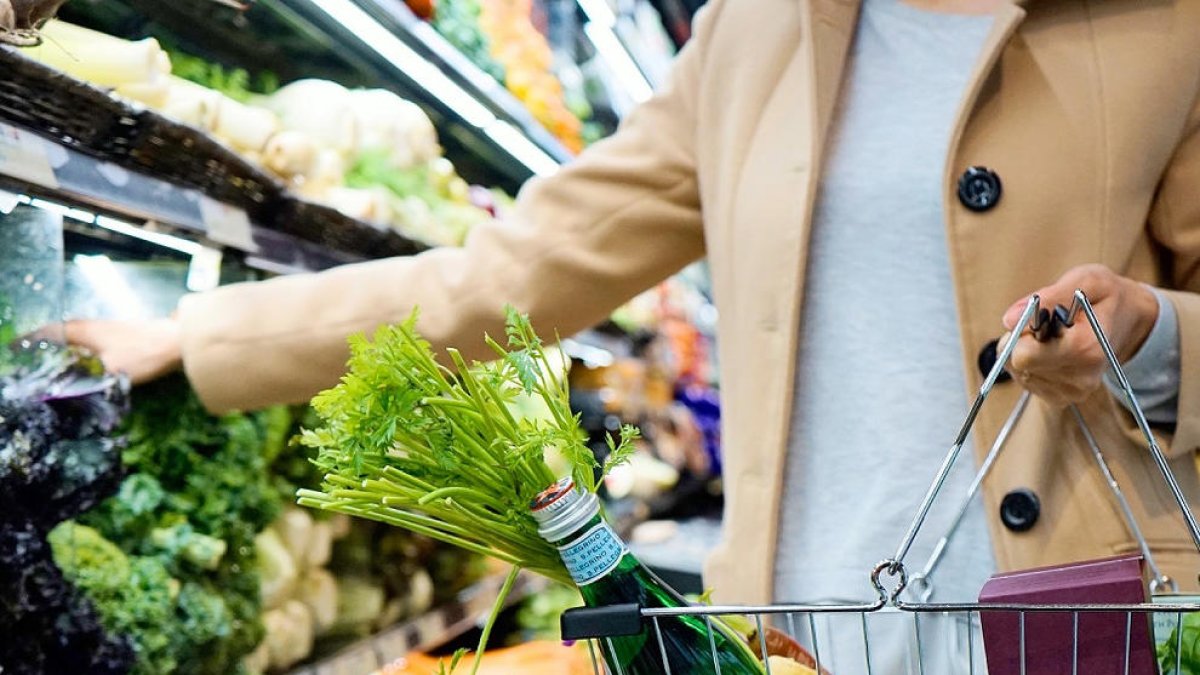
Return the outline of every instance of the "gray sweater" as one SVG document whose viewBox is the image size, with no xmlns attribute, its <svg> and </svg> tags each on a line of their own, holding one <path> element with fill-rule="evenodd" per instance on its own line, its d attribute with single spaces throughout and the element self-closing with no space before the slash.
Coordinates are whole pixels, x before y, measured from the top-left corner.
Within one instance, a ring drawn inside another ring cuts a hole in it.
<svg viewBox="0 0 1200 675">
<path fill-rule="evenodd" d="M 790 449 L 786 471 L 776 571 L 777 601 L 874 599 L 867 575 L 874 564 L 894 552 L 968 408 L 942 201 L 944 162 L 954 115 L 991 23 L 991 17 L 927 13 L 894 0 L 866 0 L 847 70 L 815 211 L 801 324 Z M 984 511 L 977 502 L 950 546 L 935 579 L 937 600 L 973 601 L 994 567 Z M 1178 340 L 1173 310 L 1160 300 L 1160 319 L 1145 347 L 1130 364 L 1130 374 L 1157 420 L 1173 418 L 1178 381 Z M 910 569 L 919 569 L 946 528 L 976 470 L 969 449 L 960 461 L 908 559 Z"/>
</svg>

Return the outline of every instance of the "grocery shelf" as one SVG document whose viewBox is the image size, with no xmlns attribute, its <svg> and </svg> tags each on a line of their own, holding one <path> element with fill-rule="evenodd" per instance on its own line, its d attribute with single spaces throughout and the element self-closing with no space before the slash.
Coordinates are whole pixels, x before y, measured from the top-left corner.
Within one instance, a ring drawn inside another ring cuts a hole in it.
<svg viewBox="0 0 1200 675">
<path fill-rule="evenodd" d="M 22 128 L 0 122 L 0 189 L 16 198 L 23 195 L 37 200 L 35 205 L 61 209 L 74 220 L 121 232 L 142 231 L 151 239 L 163 225 L 172 228 L 189 239 L 204 240 L 211 245 L 221 245 L 245 252 L 284 269 L 317 270 L 356 260 L 357 256 L 332 250 L 252 223 L 244 211 L 209 198 L 192 189 L 184 188 L 97 159 L 49 141 Z"/>
<path fill-rule="evenodd" d="M 399 89 L 400 93 L 433 109 L 443 123 L 437 126 L 504 175 L 503 183 L 522 182 L 533 175 L 552 173 L 558 165 L 570 159 L 571 153 L 534 118 L 530 112 L 493 78 L 477 67 L 426 23 L 414 15 L 402 0 L 267 0 L 284 4 L 377 71 L 382 81 Z"/>
<path fill-rule="evenodd" d="M 91 3 L 67 4 L 59 15 L 68 20 L 128 38 L 153 34 L 186 51 L 220 63 L 247 68 L 253 72 L 269 70 L 285 82 L 311 77 L 331 79 L 353 87 L 385 87 L 421 105 L 434 121 L 447 154 L 468 181 L 514 192 L 531 176 L 552 173 L 572 155 L 508 90 L 468 60 L 400 0 L 257 0 L 245 13 L 195 2 L 166 3 L 155 0 L 97 0 Z"/>
<path fill-rule="evenodd" d="M 314 271 L 364 259 L 382 234 L 370 226 L 346 220 L 323 231 L 313 227 L 303 237 L 258 223 L 242 208 L 209 197 L 197 189 L 180 186 L 97 158 L 36 134 L 29 129 L 0 121 L 0 188 L 9 193 L 38 199 L 40 205 L 69 209 L 72 219 L 115 231 L 159 233 L 165 226 L 211 247 L 224 247 L 246 253 L 250 262 L 270 272 Z M 376 251 L 397 255 L 418 252 L 426 246 L 387 235 L 394 243 Z M 345 240 L 353 239 L 347 230 L 359 230 L 355 245 L 339 246 L 334 238 L 339 227 Z M 289 220 L 287 226 L 301 232 L 304 224 L 298 220 Z"/>
<path fill-rule="evenodd" d="M 450 641 L 480 624 L 490 612 L 507 575 L 489 577 L 460 593 L 456 600 L 408 621 L 403 622 L 353 644 L 322 660 L 290 671 L 292 675 L 365 675 L 411 652 L 430 649 Z M 539 576 L 523 572 L 519 576 L 507 600 L 510 606 L 525 598 L 546 588 L 550 582 Z"/>
</svg>

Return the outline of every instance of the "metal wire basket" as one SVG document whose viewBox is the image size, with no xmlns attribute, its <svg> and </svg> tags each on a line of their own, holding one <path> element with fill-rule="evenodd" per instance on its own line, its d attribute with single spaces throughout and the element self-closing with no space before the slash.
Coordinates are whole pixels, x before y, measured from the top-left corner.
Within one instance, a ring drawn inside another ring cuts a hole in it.
<svg viewBox="0 0 1200 675">
<path fill-rule="evenodd" d="M 1023 393 L 985 458 L 950 526 L 919 573 L 910 574 L 904 562 L 965 443 L 982 406 L 1011 357 L 1018 338 L 1029 328 L 1039 340 L 1054 339 L 1082 310 L 1127 401 L 1155 462 L 1182 513 L 1193 542 L 1200 551 L 1200 529 L 1086 295 L 1077 289 L 1071 308 L 1041 309 L 1037 295 L 1030 298 L 1017 325 L 1000 352 L 895 554 L 869 572 L 878 599 L 859 604 L 783 604 L 756 606 L 697 606 L 667 608 L 632 605 L 570 609 L 561 619 L 564 640 L 587 640 L 595 674 L 629 675 L 610 671 L 597 656 L 596 643 L 647 631 L 657 643 L 664 675 L 689 675 L 673 670 L 664 644 L 662 626 L 681 617 L 698 617 L 708 628 L 713 672 L 721 673 L 713 624 L 739 616 L 754 623 L 758 654 L 769 653 L 767 635 L 779 629 L 808 649 L 815 672 L 837 675 L 959 675 L 1091 675 L 1160 673 L 1152 628 L 1171 634 L 1174 664 L 1163 658 L 1162 675 L 1188 675 L 1183 662 L 1185 647 L 1184 615 L 1200 610 L 1196 597 L 1159 595 L 1177 592 L 1176 583 L 1162 572 L 1084 418 L 1073 405 L 1070 410 L 1138 545 L 1149 576 L 1153 602 L 1066 604 L 991 603 L 931 603 L 931 580 L 949 541 L 1028 403 L 1029 393 Z M 905 590 L 919 600 L 905 600 Z M 996 643 L 1010 646 L 998 653 Z M 764 669 L 771 675 L 769 660 Z"/>
</svg>

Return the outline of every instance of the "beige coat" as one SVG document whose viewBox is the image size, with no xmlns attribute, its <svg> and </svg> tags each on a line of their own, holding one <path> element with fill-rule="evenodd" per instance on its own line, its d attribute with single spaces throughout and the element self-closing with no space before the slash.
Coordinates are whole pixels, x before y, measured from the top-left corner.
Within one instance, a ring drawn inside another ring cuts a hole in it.
<svg viewBox="0 0 1200 675">
<path fill-rule="evenodd" d="M 532 182 L 520 197 L 516 221 L 475 231 L 466 247 L 219 290 L 184 300 L 185 368 L 207 405 L 217 410 L 304 399 L 335 382 L 346 358 L 345 336 L 406 317 L 414 304 L 422 308 L 421 330 L 436 344 L 481 348 L 481 334 L 501 331 L 499 309 L 508 301 L 531 313 L 542 329 L 570 333 L 595 322 L 630 297 L 707 253 L 718 307 L 727 493 L 725 538 L 707 565 L 708 582 L 725 601 L 760 602 L 772 599 L 772 574 L 809 224 L 824 143 L 858 9 L 856 0 L 714 0 L 698 21 L 695 39 L 680 55 L 671 83 L 626 121 L 621 131 L 548 180 Z M 1001 332 L 1000 315 L 1009 304 L 1079 263 L 1096 262 L 1167 289 L 1179 316 L 1183 371 L 1177 428 L 1161 438 L 1188 496 L 1200 500 L 1193 456 L 1200 444 L 1200 272 L 1200 0 L 1031 0 L 1000 8 L 957 116 L 945 172 L 945 210 L 966 371 L 973 388 L 980 382 L 974 358 L 983 344 Z M 1102 556 L 1131 549 L 1131 539 L 1068 418 L 1035 401 L 986 486 L 985 502 L 999 565 L 1010 568 Z M 1083 406 L 1151 542 L 1171 574 L 1194 587 L 1200 566 L 1179 516 L 1125 413 L 1105 391 Z M 985 165 L 1000 174 L 1005 191 L 996 208 L 979 214 L 963 208 L 954 192 L 958 175 L 970 165 Z M 1042 499 L 1042 518 L 1031 531 L 1013 535 L 998 522 L 998 501 L 1016 487 L 1032 488 Z M 1019 392 L 1013 382 L 999 386 L 977 424 L 976 448 L 986 449 Z M 935 466 L 912 468 L 932 476 Z"/>
</svg>

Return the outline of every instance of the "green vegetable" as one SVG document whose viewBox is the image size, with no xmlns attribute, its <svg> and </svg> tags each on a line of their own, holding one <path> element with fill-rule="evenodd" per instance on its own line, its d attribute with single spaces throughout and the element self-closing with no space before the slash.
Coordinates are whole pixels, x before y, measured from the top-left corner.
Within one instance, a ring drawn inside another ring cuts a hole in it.
<svg viewBox="0 0 1200 675">
<path fill-rule="evenodd" d="M 526 317 L 508 309 L 508 349 L 488 337 L 487 341 L 501 360 L 469 367 L 456 350 L 447 351 L 460 376 L 438 363 L 428 343 L 416 335 L 416 314 L 403 324 L 379 328 L 372 343 L 360 336 L 352 338 L 349 372 L 340 384 L 312 401 L 325 426 L 303 432 L 302 443 L 319 450 L 317 463 L 326 473 L 323 491 L 300 490 L 300 504 L 358 515 L 397 525 L 534 571 L 569 585 L 570 579 L 556 550 L 539 537 L 529 509 L 530 502 L 557 479 L 543 456 L 550 449 L 567 457 L 577 484 L 592 492 L 596 487 L 596 462 L 569 407 L 567 387 Z M 508 407 L 520 391 L 540 396 L 550 413 L 550 421 L 516 418 Z M 626 458 L 637 431 L 627 428 L 613 454 Z"/>
<path fill-rule="evenodd" d="M 322 490 L 299 490 L 300 504 L 365 517 L 407 529 L 514 565 L 514 573 L 523 567 L 568 585 L 572 583 L 557 550 L 537 534 L 537 526 L 529 511 L 529 503 L 558 478 L 545 460 L 548 452 L 564 457 L 578 486 L 594 492 L 597 485 L 597 464 L 570 408 L 564 363 L 554 363 L 526 316 L 507 308 L 507 348 L 486 337 L 499 361 L 469 366 L 456 349 L 446 352 L 457 373 L 438 363 L 429 344 L 416 333 L 416 312 L 402 325 L 381 327 L 371 342 L 361 335 L 350 339 L 349 371 L 338 386 L 317 396 L 312 404 L 324 425 L 302 432 L 302 443 L 318 450 L 317 465 L 326 473 Z M 549 419 L 517 417 L 509 410 L 519 392 L 539 397 L 545 404 Z M 627 426 L 611 451 L 618 461 L 628 457 L 638 432 Z M 495 607 L 500 608 L 515 576 L 509 576 Z M 489 619 L 479 650 L 481 654 L 491 623 Z"/>
<path fill-rule="evenodd" d="M 1162 675 L 1200 675 L 1200 613 L 1188 613 L 1183 615 L 1181 627 L 1171 631 L 1170 636 L 1157 646 L 1157 656 Z M 1177 659 L 1181 669 L 1176 670 Z M 1180 641 L 1180 629 L 1182 633 L 1182 641 Z"/>
<path fill-rule="evenodd" d="M 179 592 L 179 584 L 168 573 L 160 561 L 146 557 L 130 557 L 94 529 L 67 521 L 53 530 L 49 538 L 56 562 L 69 580 L 85 593 L 96 608 L 106 629 L 114 633 L 128 635 L 133 641 L 137 657 L 134 673 L 140 675 L 175 672 L 179 665 L 174 639 L 178 633 L 176 619 L 176 596 Z"/>
<path fill-rule="evenodd" d="M 251 101 L 256 95 L 270 95 L 280 88 L 277 75 L 268 71 L 263 71 L 254 76 L 244 69 L 238 68 L 226 68 L 218 64 L 214 64 L 195 56 L 172 50 L 170 52 L 171 72 L 176 76 L 219 92 L 237 101 L 244 103 Z"/>
<path fill-rule="evenodd" d="M 264 635 L 255 537 L 279 514 L 282 504 L 277 487 L 268 473 L 263 447 L 279 443 L 279 412 L 250 415 L 232 414 L 217 418 L 207 413 L 181 376 L 150 384 L 134 392 L 134 408 L 127 422 L 128 443 L 122 458 L 130 473 L 115 495 L 81 518 L 82 523 L 94 528 L 131 558 L 153 560 L 178 581 L 178 600 L 174 609 L 175 621 L 154 624 L 154 641 L 166 640 L 177 665 L 166 669 L 148 663 L 139 655 L 138 667 L 151 672 L 218 674 L 237 672 L 241 659 L 258 645 Z"/>
<path fill-rule="evenodd" d="M 433 20 L 433 26 L 442 36 L 479 68 L 493 77 L 503 85 L 505 79 L 504 67 L 492 57 L 489 39 L 484 33 L 480 25 L 481 6 L 479 0 L 439 0 L 436 4 Z"/>
</svg>

